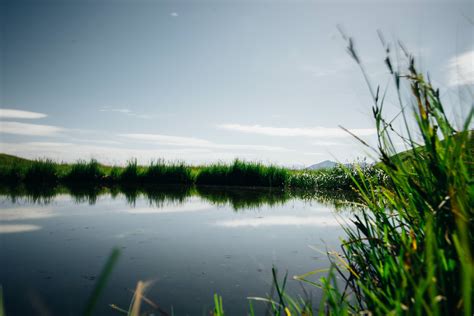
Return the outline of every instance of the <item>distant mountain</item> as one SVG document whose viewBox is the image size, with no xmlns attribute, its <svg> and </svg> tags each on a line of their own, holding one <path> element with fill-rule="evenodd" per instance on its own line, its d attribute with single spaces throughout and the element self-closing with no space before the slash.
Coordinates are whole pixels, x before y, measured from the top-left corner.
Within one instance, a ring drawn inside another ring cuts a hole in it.
<svg viewBox="0 0 474 316">
<path fill-rule="evenodd" d="M 338 163 L 329 160 L 325 160 L 325 161 L 315 164 L 312 165 L 306 168 L 306 169 L 311 170 L 315 170 L 332 168 L 336 166 Z"/>
</svg>

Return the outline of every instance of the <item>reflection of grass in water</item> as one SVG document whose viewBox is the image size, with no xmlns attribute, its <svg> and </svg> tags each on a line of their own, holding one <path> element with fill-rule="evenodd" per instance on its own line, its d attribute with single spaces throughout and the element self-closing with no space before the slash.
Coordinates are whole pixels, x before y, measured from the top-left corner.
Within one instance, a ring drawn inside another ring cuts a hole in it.
<svg viewBox="0 0 474 316">
<path fill-rule="evenodd" d="M 176 203 L 180 204 L 185 202 L 188 197 L 192 196 L 195 192 L 192 186 L 165 185 L 160 186 L 152 185 L 124 185 L 120 186 L 114 187 L 117 191 L 123 194 L 130 205 L 135 205 L 138 198 L 143 197 L 147 199 L 150 205 L 153 205 L 157 207 L 161 207 L 167 203 Z"/>
<path fill-rule="evenodd" d="M 264 206 L 274 207 L 283 205 L 291 199 L 298 199 L 306 201 L 314 201 L 338 209 L 348 209 L 355 200 L 354 194 L 342 191 L 321 191 L 317 192 L 304 190 L 276 189 L 264 188 L 201 186 L 163 185 L 118 185 L 107 187 L 88 184 L 60 186 L 56 185 L 50 186 L 19 185 L 9 186 L 0 185 L 0 194 L 8 196 L 14 202 L 23 199 L 32 203 L 46 204 L 52 202 L 57 194 L 70 194 L 76 203 L 84 203 L 95 204 L 100 196 L 109 194 L 113 199 L 123 195 L 129 205 L 135 206 L 138 199 L 145 198 L 151 206 L 162 207 L 169 203 L 184 204 L 188 198 L 194 196 L 199 197 L 212 204 L 220 206 L 229 205 L 235 210 L 255 209 Z"/>
<path fill-rule="evenodd" d="M 267 205 L 271 207 L 274 206 L 282 205 L 292 197 L 289 192 L 282 189 L 244 188 L 235 188 L 227 187 L 223 188 L 216 187 L 196 186 L 197 195 L 216 205 L 231 205 L 234 210 L 257 208 Z"/>
<path fill-rule="evenodd" d="M 19 184 L 13 185 L 0 185 L 0 194 L 9 197 L 12 202 L 15 203 L 19 202 L 20 200 L 24 200 L 27 202 L 35 204 L 48 204 L 52 202 L 57 195 L 68 192 L 63 188 L 59 187 L 55 185 L 49 186 L 39 186 Z"/>
<path fill-rule="evenodd" d="M 88 204 L 93 205 L 96 203 L 99 196 L 107 193 L 108 192 L 107 188 L 97 185 L 86 185 L 82 184 L 78 185 L 71 185 L 67 186 L 67 191 L 73 198 L 76 203 L 83 203 L 87 202 Z"/>
<path fill-rule="evenodd" d="M 341 191 L 323 190 L 313 191 L 297 189 L 290 190 L 291 197 L 310 202 L 314 201 L 332 208 L 337 211 L 341 210 L 342 211 L 348 210 L 355 211 L 360 207 L 360 200 L 357 194 L 353 191 Z"/>
</svg>

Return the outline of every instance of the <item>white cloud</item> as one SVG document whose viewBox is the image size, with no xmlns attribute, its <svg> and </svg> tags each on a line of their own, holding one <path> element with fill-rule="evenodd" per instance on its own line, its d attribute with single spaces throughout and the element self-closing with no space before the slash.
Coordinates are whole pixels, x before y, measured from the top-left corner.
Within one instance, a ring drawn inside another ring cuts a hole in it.
<svg viewBox="0 0 474 316">
<path fill-rule="evenodd" d="M 81 144 L 77 143 L 53 142 L 36 142 L 12 143 L 2 142 L 0 147 L 4 153 L 15 155 L 31 159 L 35 159 L 39 157 L 50 158 L 57 161 L 73 162 L 79 159 L 88 159 L 93 158 L 108 164 L 122 164 L 132 158 L 137 158 L 140 163 L 148 163 L 152 160 L 159 158 L 174 160 L 190 156 L 198 158 L 208 158 L 209 154 L 209 150 L 200 148 L 196 149 L 178 149 L 168 150 L 149 148 L 151 149 L 140 149 Z"/>
<path fill-rule="evenodd" d="M 152 115 L 146 114 L 140 114 L 136 113 L 130 109 L 126 108 L 119 108 L 105 107 L 98 110 L 101 112 L 114 112 L 123 114 L 134 117 L 145 119 L 149 119 L 153 117 Z"/>
<path fill-rule="evenodd" d="M 340 128 L 312 127 L 314 128 L 297 128 L 275 127 L 256 125 L 225 124 L 224 124 L 216 126 L 219 128 L 238 132 L 271 136 L 294 137 L 298 136 L 301 137 L 322 137 L 320 138 L 329 137 L 336 138 L 351 137 L 350 134 Z M 366 128 L 364 129 L 349 129 L 349 131 L 358 136 L 366 136 L 376 134 L 376 129 L 370 128 Z"/>
<path fill-rule="evenodd" d="M 125 137 L 131 139 L 152 142 L 163 145 L 182 146 L 199 147 L 203 147 L 208 146 L 213 144 L 206 140 L 190 137 L 184 137 L 155 134 L 132 133 L 130 134 L 120 134 L 119 136 Z"/>
<path fill-rule="evenodd" d="M 101 110 L 99 111 L 103 112 L 117 112 L 127 114 L 133 112 L 129 109 L 123 108 L 112 108 L 107 107 L 99 109 Z"/>
<path fill-rule="evenodd" d="M 448 62 L 449 73 L 448 74 L 448 79 L 449 85 L 453 86 L 460 85 L 474 85 L 474 50 L 471 50 L 454 57 Z"/>
<path fill-rule="evenodd" d="M 276 146 L 254 145 L 219 144 L 210 141 L 202 139 L 191 137 L 182 137 L 165 135 L 157 134 L 138 134 L 122 134 L 119 136 L 125 137 L 131 139 L 144 141 L 148 142 L 152 142 L 156 144 L 172 146 L 193 147 L 215 149 L 223 149 L 246 150 L 274 151 L 288 151 L 290 150 L 285 148 Z"/>
<path fill-rule="evenodd" d="M 180 15 L 176 12 L 172 12 L 171 11 L 170 16 L 174 17 L 178 17 Z"/>
<path fill-rule="evenodd" d="M 315 146 L 346 146 L 351 144 L 349 144 L 340 142 L 326 141 L 322 140 L 318 140 L 310 143 Z"/>
<path fill-rule="evenodd" d="M 0 122 L 0 133 L 13 134 L 19 135 L 42 136 L 53 136 L 57 134 L 65 129 L 59 127 L 47 125 L 29 124 L 28 123 L 12 122 L 6 121 L 8 122 Z"/>
<path fill-rule="evenodd" d="M 302 154 L 310 156 L 319 156 L 324 155 L 323 153 L 315 152 L 305 152 Z"/>
<path fill-rule="evenodd" d="M 3 153 L 9 154 L 31 159 L 44 158 L 49 158 L 56 161 L 73 162 L 79 159 L 89 159 L 93 158 L 103 163 L 112 165 L 117 164 L 122 165 L 131 159 L 137 158 L 140 164 L 147 164 L 159 158 L 171 161 L 185 161 L 191 164 L 200 164 L 218 161 L 225 162 L 229 162 L 238 157 L 242 159 L 251 160 L 262 159 L 262 155 L 246 152 L 241 152 L 237 153 L 232 151 L 197 147 L 184 147 L 161 149 L 151 145 L 144 149 L 133 148 L 129 147 L 115 147 L 75 143 L 53 142 L 32 142 L 16 143 L 0 142 L 0 148 Z"/>
<path fill-rule="evenodd" d="M 0 118 L 6 118 L 27 119 L 38 119 L 46 117 L 48 115 L 41 113 L 33 112 L 20 110 L 10 109 L 0 109 Z"/>
</svg>

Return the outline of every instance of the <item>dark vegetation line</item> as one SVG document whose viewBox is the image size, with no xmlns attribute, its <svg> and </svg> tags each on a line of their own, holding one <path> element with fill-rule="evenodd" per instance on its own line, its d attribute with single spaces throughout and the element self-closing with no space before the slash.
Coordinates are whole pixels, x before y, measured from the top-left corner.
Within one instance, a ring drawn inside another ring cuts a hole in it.
<svg viewBox="0 0 474 316">
<path fill-rule="evenodd" d="M 22 184 L 26 186 L 48 185 L 50 186 L 60 184 L 68 187 L 81 185 L 86 186 L 112 186 L 116 185 L 127 186 L 178 185 L 261 187 L 312 190 L 319 190 L 350 191 L 352 187 L 352 179 L 343 165 L 332 168 L 313 171 L 306 170 L 300 171 L 291 170 L 273 165 L 268 166 L 260 163 L 237 160 L 230 164 L 219 163 L 200 167 L 194 167 L 181 163 L 169 163 L 159 159 L 148 166 L 139 166 L 136 160 L 130 161 L 126 167 L 108 166 L 102 165 L 94 160 L 88 161 L 79 161 L 73 164 L 59 164 L 49 160 L 37 160 L 33 161 L 4 154 L 0 154 L 0 184 L 13 186 Z M 359 177 L 359 171 L 369 177 L 383 181 L 384 177 L 383 172 L 378 167 L 364 164 L 349 168 L 353 176 Z"/>
<path fill-rule="evenodd" d="M 153 206 L 162 207 L 170 203 L 177 204 L 185 204 L 190 197 L 198 197 L 214 205 L 221 206 L 229 206 L 235 211 L 241 211 L 268 206 L 272 207 L 282 205 L 292 199 L 296 199 L 308 201 L 315 201 L 332 207 L 337 210 L 348 210 L 356 200 L 356 195 L 350 191 L 326 192 L 302 190 L 290 190 L 279 188 L 235 187 L 203 186 L 161 185 L 123 186 L 119 185 L 107 187 L 103 186 L 84 186 L 80 185 L 72 186 L 65 186 L 59 185 L 47 186 L 17 185 L 13 186 L 0 184 L 0 195 L 10 199 L 13 203 L 25 201 L 36 204 L 46 205 L 53 202 L 57 195 L 68 194 L 75 203 L 87 203 L 91 205 L 95 204 L 101 196 L 107 196 L 114 199 L 124 197 L 128 204 L 134 207 L 139 199 L 143 199 Z"/>
</svg>

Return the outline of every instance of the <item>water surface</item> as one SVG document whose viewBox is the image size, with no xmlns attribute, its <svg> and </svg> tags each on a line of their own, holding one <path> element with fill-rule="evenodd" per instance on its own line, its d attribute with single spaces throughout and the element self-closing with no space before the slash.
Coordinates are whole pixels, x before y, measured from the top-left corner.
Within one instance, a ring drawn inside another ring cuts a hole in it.
<svg viewBox="0 0 474 316">
<path fill-rule="evenodd" d="M 223 296 L 227 315 L 244 315 L 248 305 L 246 297 L 272 294 L 271 267 L 277 267 L 281 276 L 287 271 L 290 276 L 329 266 L 326 256 L 314 250 L 338 249 L 339 239 L 344 234 L 337 220 L 344 216 L 344 211 L 338 211 L 336 216 L 332 205 L 313 199 L 305 200 L 277 191 L 246 190 L 242 189 L 226 190 L 202 188 L 190 191 L 186 189 L 159 189 L 141 194 L 133 191 L 65 194 L 60 191 L 47 195 L 32 195 L 10 194 L 0 196 L 0 282 L 3 287 L 7 315 L 80 315 L 92 291 L 100 271 L 115 246 L 122 252 L 96 310 L 96 315 L 121 315 L 108 306 L 114 304 L 126 309 L 132 296 L 132 291 L 140 279 L 154 281 L 146 296 L 170 314 L 172 309 L 175 315 L 208 315 L 214 292 Z M 300 282 L 289 280 L 288 291 L 304 295 Z M 315 289 L 309 289 L 308 295 L 316 302 L 320 293 Z M 253 303 L 257 310 L 264 311 L 265 307 L 262 303 Z M 145 310 L 153 309 L 145 305 Z"/>
</svg>

